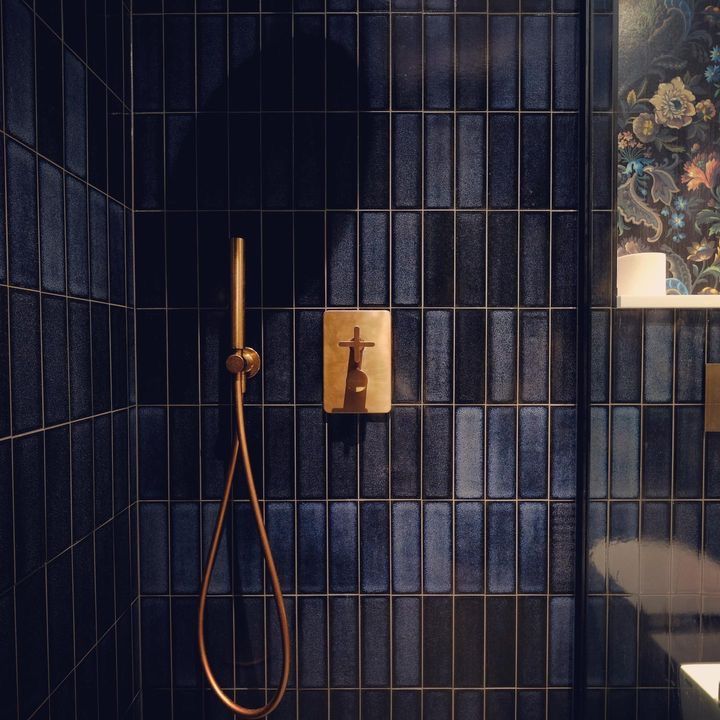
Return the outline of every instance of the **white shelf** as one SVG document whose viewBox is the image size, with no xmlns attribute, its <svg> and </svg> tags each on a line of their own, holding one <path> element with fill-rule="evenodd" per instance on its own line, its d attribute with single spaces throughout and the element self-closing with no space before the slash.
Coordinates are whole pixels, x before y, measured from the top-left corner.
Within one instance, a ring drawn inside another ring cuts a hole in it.
<svg viewBox="0 0 720 720">
<path fill-rule="evenodd" d="M 667 295 L 663 296 L 617 296 L 617 308 L 621 309 L 640 308 L 715 308 L 720 309 L 720 295 Z"/>
</svg>

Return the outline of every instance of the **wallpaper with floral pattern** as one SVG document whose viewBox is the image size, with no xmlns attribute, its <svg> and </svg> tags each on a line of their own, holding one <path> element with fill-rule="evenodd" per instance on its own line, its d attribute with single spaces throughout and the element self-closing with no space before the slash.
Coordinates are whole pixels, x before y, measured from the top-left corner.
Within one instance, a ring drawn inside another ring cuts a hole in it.
<svg viewBox="0 0 720 720">
<path fill-rule="evenodd" d="M 667 292 L 673 294 L 720 294 L 720 115 L 720 5 L 708 4 L 707 0 L 620 0 L 620 44 L 627 38 L 637 46 L 619 53 L 618 71 L 617 206 L 618 255 L 651 251 L 665 251 L 668 261 Z"/>
</svg>

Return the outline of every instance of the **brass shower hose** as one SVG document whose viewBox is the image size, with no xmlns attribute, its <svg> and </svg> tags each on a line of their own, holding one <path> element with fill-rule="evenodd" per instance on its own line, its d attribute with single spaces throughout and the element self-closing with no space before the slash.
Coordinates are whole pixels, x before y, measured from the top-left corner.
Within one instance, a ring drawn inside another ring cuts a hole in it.
<svg viewBox="0 0 720 720">
<path fill-rule="evenodd" d="M 258 499 L 251 466 L 244 418 L 243 397 L 245 385 L 246 373 L 244 369 L 235 372 L 234 389 L 236 429 L 222 502 L 219 511 L 203 579 L 198 612 L 198 636 L 200 656 L 206 677 L 220 700 L 235 714 L 244 718 L 262 718 L 274 711 L 281 702 L 287 687 L 290 668 L 290 640 L 288 622 L 280 582 L 271 549 Z M 216 559 L 225 519 L 231 499 L 233 481 L 239 452 L 242 458 L 252 510 L 273 591 L 282 640 L 283 660 L 281 680 L 274 697 L 264 706 L 257 708 L 247 708 L 237 704 L 225 694 L 214 675 L 207 655 L 204 633 L 204 618 L 209 586 Z M 228 360 L 228 369 L 233 370 Z"/>
</svg>

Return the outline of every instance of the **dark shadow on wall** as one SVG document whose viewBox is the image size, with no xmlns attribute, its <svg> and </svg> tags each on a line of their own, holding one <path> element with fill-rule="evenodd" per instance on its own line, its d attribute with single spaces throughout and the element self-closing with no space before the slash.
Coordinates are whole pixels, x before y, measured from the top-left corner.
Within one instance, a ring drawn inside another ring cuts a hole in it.
<svg viewBox="0 0 720 720">
<path fill-rule="evenodd" d="M 139 230 L 138 245 L 163 237 L 167 304 L 169 405 L 196 402 L 214 405 L 217 433 L 202 433 L 203 455 L 211 458 L 212 472 L 205 472 L 202 498 L 219 498 L 231 441 L 231 378 L 223 365 L 230 350 L 228 292 L 228 236 L 246 237 L 247 267 L 247 345 L 266 350 L 263 375 L 250 382 L 246 396 L 251 449 L 261 496 L 288 497 L 287 489 L 277 492 L 280 483 L 292 487 L 293 467 L 272 462 L 263 476 L 264 459 L 292 452 L 294 439 L 255 403 L 293 403 L 293 374 L 296 361 L 291 308 L 298 305 L 317 309 L 305 330 L 309 343 L 320 341 L 322 307 L 327 303 L 356 304 L 356 246 L 358 197 L 372 195 L 372 157 L 388 145 L 388 113 L 382 113 L 380 136 L 375 136 L 376 119 L 361 123 L 357 100 L 366 92 L 359 87 L 356 60 L 348 45 L 354 42 L 354 26 L 346 44 L 324 37 L 323 15 L 305 16 L 291 28 L 291 15 L 264 18 L 263 50 L 231 46 L 229 56 L 235 60 L 228 78 L 221 72 L 210 93 L 198 88 L 198 113 L 167 113 L 165 121 L 165 205 L 163 213 L 147 213 Z M 223 687 L 237 687 L 274 688 L 279 680 L 281 655 L 274 605 L 260 597 L 244 598 L 245 593 L 258 595 L 267 589 L 255 530 L 246 503 L 237 503 L 215 572 L 218 592 L 234 591 L 236 599 L 210 598 L 206 631 L 211 662 Z M 304 392 L 321 402 L 321 354 L 318 349 L 303 358 Z M 286 593 L 295 592 L 294 556 L 276 557 Z M 337 419 L 338 434 L 350 449 L 357 443 L 357 420 Z M 164 336 L 139 342 L 138 354 L 164 356 Z M 279 511 L 267 519 L 271 537 L 294 531 Z M 262 690 L 237 693 L 237 701 L 254 707 L 266 701 Z M 217 510 L 205 507 L 203 561 Z M 293 691 L 273 717 L 296 717 Z M 234 498 L 247 499 L 244 476 L 237 475 Z M 193 658 L 197 687 L 206 687 L 197 658 Z M 156 277 L 138 277 L 139 288 L 159 283 Z M 358 145 L 362 133 L 362 146 L 372 151 L 358 163 Z M 285 600 L 292 625 L 295 615 L 294 598 Z M 326 264 L 332 264 L 332 286 L 326 290 Z M 279 310 L 269 322 L 259 308 Z M 170 424 L 170 472 L 173 466 L 173 428 Z M 198 333 L 200 338 L 200 368 L 194 356 Z M 242 18 L 251 25 L 260 17 Z M 152 273 L 152 262 L 140 265 Z M 295 683 L 294 659 L 290 687 Z M 379 207 L 390 207 L 387 197 Z"/>
</svg>

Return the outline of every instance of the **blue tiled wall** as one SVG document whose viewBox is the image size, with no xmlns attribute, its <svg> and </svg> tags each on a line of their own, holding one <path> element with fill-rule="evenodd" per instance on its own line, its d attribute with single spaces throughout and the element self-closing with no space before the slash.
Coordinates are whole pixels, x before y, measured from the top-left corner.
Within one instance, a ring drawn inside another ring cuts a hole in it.
<svg viewBox="0 0 720 720">
<path fill-rule="evenodd" d="M 197 593 L 207 544 L 217 511 L 231 435 L 229 377 L 222 366 L 229 349 L 227 298 L 229 234 L 244 234 L 249 246 L 249 343 L 261 351 L 265 368 L 247 392 L 254 462 L 266 502 L 266 515 L 287 598 L 295 649 L 290 689 L 277 718 L 561 718 L 570 717 L 575 513 L 575 268 L 578 230 L 579 18 L 574 0 L 458 0 L 395 0 L 288 1 L 136 0 L 133 8 L 140 568 L 143 705 L 150 717 L 226 717 L 204 686 L 195 646 Z M 212 588 L 208 617 L 211 656 L 223 684 L 246 703 L 259 703 L 279 678 L 278 635 L 241 481 Z M 390 417 L 325 417 L 321 408 L 321 316 L 326 307 L 390 307 L 394 326 L 394 406 Z"/>
<path fill-rule="evenodd" d="M 591 456 L 587 511 L 588 555 L 586 651 L 587 717 L 592 719 L 681 718 L 677 688 L 680 663 L 720 660 L 720 643 L 717 630 L 720 613 L 720 581 L 718 574 L 717 518 L 720 507 L 720 485 L 718 481 L 719 436 L 704 433 L 704 363 L 720 361 L 720 317 L 716 311 L 680 310 L 614 310 L 615 220 L 612 195 L 617 139 L 612 113 L 613 99 L 612 69 L 615 55 L 613 3 L 597 0 L 593 20 L 594 71 L 593 82 L 593 246 L 591 412 L 590 446 Z"/>
<path fill-rule="evenodd" d="M 135 488 L 134 478 L 133 297 L 129 154 L 129 10 L 120 2 L 35 2 L 4 0 L 2 7 L 2 70 L 3 96 L 0 159 L 2 241 L 0 245 L 0 631 L 0 716 L 4 718 L 118 717 L 129 709 L 139 687 L 139 676 L 133 677 L 133 610 L 137 593 L 134 562 Z"/>
</svg>

